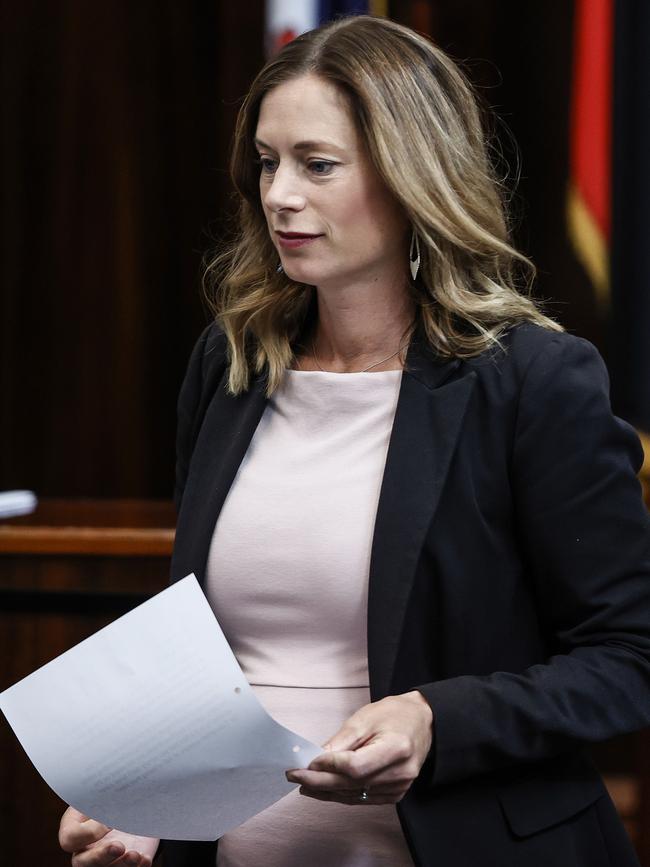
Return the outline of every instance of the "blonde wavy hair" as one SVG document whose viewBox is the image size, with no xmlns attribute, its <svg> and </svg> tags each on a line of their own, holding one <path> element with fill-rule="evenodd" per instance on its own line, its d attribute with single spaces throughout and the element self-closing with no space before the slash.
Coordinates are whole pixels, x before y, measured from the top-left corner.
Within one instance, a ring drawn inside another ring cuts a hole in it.
<svg viewBox="0 0 650 867">
<path fill-rule="evenodd" d="M 270 60 L 256 77 L 238 115 L 230 171 L 240 201 L 235 239 L 211 257 L 205 269 L 204 285 L 211 310 L 227 338 L 230 364 L 229 389 L 234 395 L 248 389 L 251 373 L 267 370 L 267 393 L 272 394 L 293 358 L 295 343 L 313 311 L 314 287 L 295 282 L 277 270 L 278 256 L 270 238 L 260 200 L 257 155 L 253 143 L 261 101 L 267 93 L 285 81 L 311 72 L 337 85 L 348 97 L 374 167 L 409 218 L 420 242 L 421 264 L 417 280 L 409 284 L 416 310 L 416 328 L 439 356 L 472 357 L 497 344 L 508 327 L 525 320 L 556 331 L 563 328 L 543 314 L 529 294 L 535 270 L 531 261 L 511 245 L 505 206 L 505 191 L 490 160 L 486 136 L 473 88 L 453 61 L 440 49 L 415 31 L 384 18 L 352 15 L 301 35 Z"/>
</svg>

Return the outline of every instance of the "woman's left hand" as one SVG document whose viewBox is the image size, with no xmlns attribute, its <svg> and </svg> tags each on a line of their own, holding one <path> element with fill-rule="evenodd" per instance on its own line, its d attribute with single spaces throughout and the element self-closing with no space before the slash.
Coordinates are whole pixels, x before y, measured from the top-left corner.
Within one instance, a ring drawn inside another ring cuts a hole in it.
<svg viewBox="0 0 650 867">
<path fill-rule="evenodd" d="M 401 695 L 391 696 L 364 706 L 354 713 L 323 747 L 327 752 L 314 759 L 308 768 L 288 771 L 286 775 L 289 781 L 301 784 L 301 794 L 321 800 L 334 801 L 350 805 L 391 804 L 401 800 L 417 776 L 431 748 L 433 736 L 433 714 L 429 705 L 421 693 L 415 690 Z M 362 791 L 368 792 L 368 797 L 360 800 Z"/>
</svg>

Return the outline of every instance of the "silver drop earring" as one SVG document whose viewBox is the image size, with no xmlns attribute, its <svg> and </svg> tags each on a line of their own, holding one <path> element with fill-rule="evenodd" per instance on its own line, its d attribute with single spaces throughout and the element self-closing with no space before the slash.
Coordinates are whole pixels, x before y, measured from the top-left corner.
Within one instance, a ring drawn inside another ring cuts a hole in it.
<svg viewBox="0 0 650 867">
<path fill-rule="evenodd" d="M 409 256 L 409 261 L 412 278 L 414 280 L 416 279 L 420 265 L 420 252 L 418 236 L 414 228 L 412 233 Z"/>
<path fill-rule="evenodd" d="M 284 273 L 284 270 L 281 261 L 276 268 L 276 273 L 280 274 Z"/>
</svg>

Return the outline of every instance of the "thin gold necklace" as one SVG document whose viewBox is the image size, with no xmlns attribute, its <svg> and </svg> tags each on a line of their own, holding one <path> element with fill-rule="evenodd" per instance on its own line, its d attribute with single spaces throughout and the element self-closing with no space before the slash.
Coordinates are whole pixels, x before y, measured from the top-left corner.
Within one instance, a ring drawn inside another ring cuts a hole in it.
<svg viewBox="0 0 650 867">
<path fill-rule="evenodd" d="M 407 341 L 394 352 L 394 353 L 372 364 L 360 371 L 354 371 L 357 372 L 366 372 L 379 365 L 393 358 L 405 349 L 408 345 L 409 341 Z M 316 365 L 321 372 L 327 372 L 321 366 L 318 360 L 315 350 L 315 345 L 312 337 L 311 344 L 312 355 Z"/>
</svg>

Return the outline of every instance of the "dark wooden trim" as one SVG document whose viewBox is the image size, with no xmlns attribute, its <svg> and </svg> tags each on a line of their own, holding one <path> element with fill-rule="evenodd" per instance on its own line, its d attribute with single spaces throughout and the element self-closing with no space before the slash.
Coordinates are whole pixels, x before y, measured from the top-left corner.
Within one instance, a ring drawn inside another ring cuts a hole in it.
<svg viewBox="0 0 650 867">
<path fill-rule="evenodd" d="M 32 556 L 60 554 L 86 555 L 133 556 L 171 556 L 175 532 L 171 529 L 137 528 L 69 527 L 41 526 L 37 527 L 13 526 L 0 526 L 0 553 L 11 554 L 24 554 Z"/>
<path fill-rule="evenodd" d="M 26 613 L 31 615 L 46 614 L 77 614 L 115 617 L 127 612 L 151 598 L 151 594 L 136 592 L 110 592 L 76 591 L 26 590 L 0 587 L 0 608 L 5 614 Z"/>
</svg>

